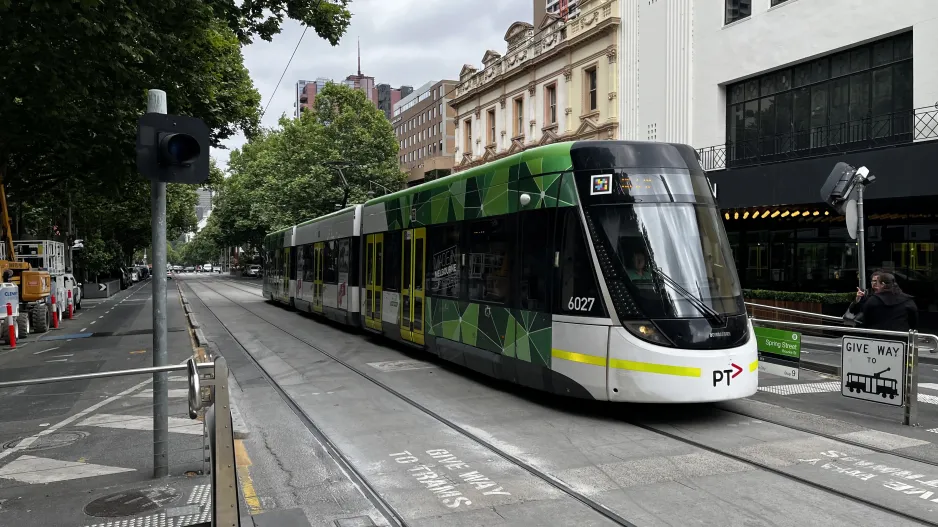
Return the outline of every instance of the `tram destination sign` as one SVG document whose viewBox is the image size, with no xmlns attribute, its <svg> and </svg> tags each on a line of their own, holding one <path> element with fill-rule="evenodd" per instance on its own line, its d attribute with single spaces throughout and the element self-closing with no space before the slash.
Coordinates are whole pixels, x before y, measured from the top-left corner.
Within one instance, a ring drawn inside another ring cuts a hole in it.
<svg viewBox="0 0 938 527">
<path fill-rule="evenodd" d="M 802 336 L 799 332 L 761 327 L 754 327 L 759 355 L 759 372 L 785 377 L 796 380 L 800 378 L 800 359 Z"/>
<path fill-rule="evenodd" d="M 907 346 L 905 342 L 899 341 L 872 339 L 844 335 L 842 342 L 842 395 L 847 397 L 877 402 L 894 406 L 902 406 L 904 399 L 904 386 Z"/>
</svg>

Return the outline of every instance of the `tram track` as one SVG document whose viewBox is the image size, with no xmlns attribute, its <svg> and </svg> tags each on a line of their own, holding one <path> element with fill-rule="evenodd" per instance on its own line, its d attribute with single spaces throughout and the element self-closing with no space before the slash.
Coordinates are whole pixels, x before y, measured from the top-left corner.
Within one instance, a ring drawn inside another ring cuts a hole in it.
<svg viewBox="0 0 938 527">
<path fill-rule="evenodd" d="M 880 454 L 889 455 L 924 464 L 938 468 L 938 462 L 908 454 L 880 447 L 863 442 L 849 439 L 799 426 L 736 409 L 727 408 L 722 405 L 715 405 L 720 411 L 761 421 L 807 434 L 852 446 L 865 449 Z M 235 289 L 263 297 L 260 293 L 248 289 L 260 289 L 249 286 L 247 289 L 233 285 L 239 282 L 235 280 L 226 280 L 226 283 Z"/>
<path fill-rule="evenodd" d="M 343 360 L 306 339 L 273 322 L 254 311 L 245 307 L 218 290 L 200 280 L 200 285 L 204 287 L 285 334 L 317 351 L 342 366 L 440 423 L 549 485 L 586 506 L 616 524 L 625 527 L 638 527 L 636 525 L 604 505 L 575 490 L 562 481 L 496 446 L 490 442 L 466 430 L 450 420 Z M 306 427 L 311 431 L 338 460 L 345 471 L 354 476 L 356 481 L 366 493 L 366 497 L 392 525 L 407 526 L 402 514 L 383 498 L 367 479 L 344 455 L 312 419 L 273 378 L 260 362 L 247 350 L 242 340 L 237 337 L 211 308 L 207 308 L 226 331 L 238 344 L 270 384 L 301 419 Z M 233 289 L 244 291 L 244 289 L 232 286 Z"/>
<path fill-rule="evenodd" d="M 434 411 L 339 358 L 305 338 L 283 327 L 257 312 L 244 306 L 201 280 L 199 284 L 262 321 L 298 341 L 321 353 L 330 359 L 391 394 L 470 440 L 482 446 L 518 467 L 580 502 L 619 525 L 630 526 L 635 525 L 605 506 L 578 492 L 557 478 L 518 458 L 465 429 Z M 852 494 L 726 450 L 664 430 L 636 419 L 622 417 L 620 412 L 613 417 L 621 422 L 649 432 L 732 460 L 763 471 L 892 515 L 918 524 L 938 527 L 938 523 Z M 817 437 L 883 454 L 938 467 L 936 463 L 928 460 L 797 426 L 731 409 L 719 408 L 720 411 L 755 419 Z M 289 398 L 254 357 L 245 349 L 246 353 L 283 397 Z M 235 286 L 236 280 L 224 280 L 226 286 L 239 291 L 263 297 L 255 287 L 244 288 Z M 308 427 L 316 425 L 293 401 L 287 401 L 296 412 L 301 412 Z M 213 315 L 239 345 L 245 347 L 212 310 Z M 613 414 L 604 412 L 608 417 Z"/>
</svg>

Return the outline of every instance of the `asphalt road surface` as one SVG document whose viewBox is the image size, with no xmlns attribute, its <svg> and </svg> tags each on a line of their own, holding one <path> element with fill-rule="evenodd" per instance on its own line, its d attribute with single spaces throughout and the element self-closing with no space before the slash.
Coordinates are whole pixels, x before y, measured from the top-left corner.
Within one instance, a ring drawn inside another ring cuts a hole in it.
<svg viewBox="0 0 938 527">
<path fill-rule="evenodd" d="M 756 397 L 728 404 L 689 406 L 612 405 L 568 400 L 496 382 L 427 355 L 266 302 L 260 295 L 260 280 L 191 274 L 180 280 L 204 332 L 230 364 L 236 384 L 231 391 L 250 430 L 239 469 L 243 493 L 255 522 L 282 511 L 301 514 L 310 525 L 661 525 L 794 526 L 917 525 L 938 523 L 938 450 L 929 431 L 901 426 L 901 411 L 880 415 L 867 403 L 820 391 L 785 395 L 763 390 Z M 832 382 L 837 380 L 805 372 L 797 383 L 763 377 L 764 387 Z"/>
</svg>

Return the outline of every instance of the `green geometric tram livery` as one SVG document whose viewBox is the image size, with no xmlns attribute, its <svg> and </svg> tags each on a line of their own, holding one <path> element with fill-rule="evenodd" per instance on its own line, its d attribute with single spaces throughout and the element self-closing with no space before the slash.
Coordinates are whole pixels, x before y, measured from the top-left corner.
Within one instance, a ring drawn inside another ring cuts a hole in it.
<svg viewBox="0 0 938 527">
<path fill-rule="evenodd" d="M 751 395 L 757 387 L 756 351 L 730 251 L 710 187 L 692 149 L 685 145 L 615 141 L 589 141 L 544 146 L 369 201 L 266 236 L 264 291 L 265 297 L 397 340 L 499 379 L 570 396 L 620 401 L 681 402 L 726 400 Z M 741 369 L 728 383 L 713 381 L 727 369 Z"/>
</svg>

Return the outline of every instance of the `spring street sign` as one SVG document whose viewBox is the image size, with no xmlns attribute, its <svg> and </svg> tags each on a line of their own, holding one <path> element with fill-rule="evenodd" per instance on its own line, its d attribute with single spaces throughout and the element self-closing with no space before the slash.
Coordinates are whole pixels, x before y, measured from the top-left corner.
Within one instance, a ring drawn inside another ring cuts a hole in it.
<svg viewBox="0 0 938 527">
<path fill-rule="evenodd" d="M 779 356 L 789 360 L 800 361 L 801 343 L 801 334 L 796 332 L 760 327 L 755 327 L 754 330 L 756 336 L 758 352 Z"/>
</svg>

